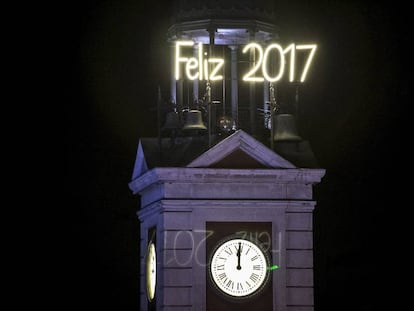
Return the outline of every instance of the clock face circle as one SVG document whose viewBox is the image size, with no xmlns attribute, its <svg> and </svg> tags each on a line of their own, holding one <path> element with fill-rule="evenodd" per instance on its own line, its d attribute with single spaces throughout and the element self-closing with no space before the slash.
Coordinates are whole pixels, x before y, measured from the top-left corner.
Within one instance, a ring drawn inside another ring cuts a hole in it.
<svg viewBox="0 0 414 311">
<path fill-rule="evenodd" d="M 153 300 L 155 296 L 156 280 L 156 253 L 155 246 L 153 242 L 151 242 L 148 246 L 146 261 L 146 278 L 147 296 L 149 301 Z"/>
<path fill-rule="evenodd" d="M 269 262 L 266 253 L 262 248 L 259 243 L 245 239 L 236 237 L 225 240 L 216 247 L 212 254 L 209 267 L 211 280 L 218 290 L 228 296 L 235 298 L 247 298 L 259 292 L 266 285 L 269 275 L 267 269 Z"/>
</svg>

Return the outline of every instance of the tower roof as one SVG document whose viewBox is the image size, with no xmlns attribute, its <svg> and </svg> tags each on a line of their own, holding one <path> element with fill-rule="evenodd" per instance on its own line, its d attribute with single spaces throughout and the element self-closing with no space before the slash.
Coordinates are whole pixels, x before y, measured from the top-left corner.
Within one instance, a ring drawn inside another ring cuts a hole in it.
<svg viewBox="0 0 414 311">
<path fill-rule="evenodd" d="M 192 40 L 196 42 L 209 43 L 209 31 L 213 30 L 216 32 L 215 41 L 215 45 L 236 45 L 245 44 L 251 39 L 250 35 L 254 34 L 255 38 L 258 42 L 267 42 L 278 36 L 278 28 L 275 23 L 275 17 L 272 1 L 264 0 L 255 1 L 249 0 L 240 1 L 230 0 L 226 0 L 218 1 L 214 0 L 202 1 L 182 1 L 175 1 L 172 19 L 172 24 L 168 31 L 168 37 L 170 41 L 181 39 Z"/>
<path fill-rule="evenodd" d="M 273 1 L 265 0 L 179 0 L 174 2 L 174 16 L 173 18 L 175 22 L 182 22 L 191 20 L 213 18 L 238 19 L 242 18 L 245 19 L 256 19 L 268 22 L 274 22 L 274 6 Z"/>
<path fill-rule="evenodd" d="M 300 167 L 303 168 L 317 168 L 316 161 L 307 141 L 290 143 L 287 145 L 280 143 L 276 144 L 276 152 L 272 150 L 242 130 L 238 130 L 209 149 L 207 142 L 203 137 L 183 137 L 179 138 L 174 141 L 169 138 L 142 138 L 139 143 L 132 178 L 134 180 L 153 168 L 160 167 L 214 168 L 241 169 L 292 169 Z"/>
</svg>

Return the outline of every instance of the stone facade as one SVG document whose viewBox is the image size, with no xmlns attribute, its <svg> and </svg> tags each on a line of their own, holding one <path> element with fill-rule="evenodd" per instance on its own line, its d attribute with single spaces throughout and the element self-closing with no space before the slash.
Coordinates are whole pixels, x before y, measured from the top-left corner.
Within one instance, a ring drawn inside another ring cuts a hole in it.
<svg viewBox="0 0 414 311">
<path fill-rule="evenodd" d="M 141 273 L 139 277 L 141 284 L 141 310 L 148 310 L 145 288 L 145 254 L 148 241 L 148 233 L 151 228 L 156 228 L 156 241 L 158 256 L 157 268 L 156 310 L 173 310 L 214 311 L 206 309 L 207 273 L 207 258 L 206 241 L 209 237 L 208 223 L 230 222 L 235 223 L 271 223 L 272 261 L 280 267 L 272 273 L 272 307 L 268 306 L 266 310 L 280 311 L 295 310 L 308 311 L 313 309 L 313 256 L 312 213 L 316 203 L 312 197 L 312 187 L 321 180 L 325 173 L 323 169 L 298 168 L 243 132 L 239 131 L 201 155 L 186 167 L 163 167 L 149 168 L 142 163 L 145 159 L 145 150 L 141 150 L 137 159 L 136 167 L 144 168 L 133 171 L 135 175 L 129 186 L 132 192 L 141 196 L 141 206 L 138 215 L 141 225 Z M 213 168 L 209 166 L 233 154 L 235 149 L 242 150 L 253 159 L 260 162 L 265 168 L 254 169 L 248 168 Z"/>
</svg>

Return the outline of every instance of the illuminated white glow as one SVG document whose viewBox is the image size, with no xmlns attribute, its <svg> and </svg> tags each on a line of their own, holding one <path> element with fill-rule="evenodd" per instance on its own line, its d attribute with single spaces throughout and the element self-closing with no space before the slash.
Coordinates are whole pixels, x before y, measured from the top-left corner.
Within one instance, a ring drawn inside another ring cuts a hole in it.
<svg viewBox="0 0 414 311">
<path fill-rule="evenodd" d="M 176 80 L 179 80 L 180 78 L 180 62 L 187 62 L 189 58 L 185 57 L 180 57 L 180 47 L 183 46 L 193 46 L 194 42 L 192 41 L 177 41 L 176 44 L 175 66 L 175 76 Z"/>
<path fill-rule="evenodd" d="M 146 261 L 146 277 L 147 297 L 149 301 L 153 300 L 155 296 L 156 282 L 156 262 L 157 264 L 156 256 L 156 252 L 154 243 L 150 243 L 148 247 Z"/>
<path fill-rule="evenodd" d="M 209 81 L 209 70 L 208 61 L 206 58 L 204 61 L 204 72 L 206 82 L 208 79 Z"/>
<path fill-rule="evenodd" d="M 268 278 L 267 268 L 268 264 L 266 255 L 258 245 L 247 240 L 235 238 L 222 243 L 213 253 L 210 264 L 210 275 L 217 288 L 226 294 L 235 297 L 245 297 L 253 294 L 261 289 L 265 285 Z"/>
<path fill-rule="evenodd" d="M 198 60 L 196 58 L 192 57 L 193 58 L 188 59 L 186 66 L 186 72 L 187 76 L 190 80 L 194 80 L 198 78 L 199 77 L 199 73 L 198 71 L 194 74 L 191 73 L 191 71 L 198 68 L 199 67 L 198 63 L 199 64 Z"/>
<path fill-rule="evenodd" d="M 199 43 L 198 51 L 199 55 L 198 53 L 199 61 L 199 80 L 201 81 L 203 78 L 203 65 L 202 67 L 203 60 L 202 62 L 203 58 L 203 51 L 202 44 L 200 41 Z"/>
<path fill-rule="evenodd" d="M 177 41 L 176 44 L 175 74 L 175 79 L 178 80 L 180 79 L 180 64 L 185 62 L 185 70 L 186 76 L 189 80 L 193 80 L 197 79 L 202 80 L 212 80 L 214 81 L 223 79 L 223 75 L 218 74 L 220 70 L 224 67 L 224 59 L 220 58 L 215 58 L 207 59 L 202 56 L 208 54 L 203 51 L 202 43 L 198 43 L 198 58 L 194 57 L 189 57 L 191 58 L 181 56 L 181 46 L 189 47 L 194 45 L 194 41 Z M 211 73 L 210 70 L 211 65 L 212 66 Z"/>
<path fill-rule="evenodd" d="M 270 82 L 275 82 L 280 80 L 284 74 L 285 62 L 284 52 L 282 48 L 279 44 L 270 44 L 266 49 L 264 53 L 263 59 L 262 69 L 263 75 L 266 80 Z M 270 52 L 272 49 L 277 49 L 279 53 L 279 70 L 278 74 L 274 77 L 269 76 L 269 75 L 267 71 L 267 64 L 268 56 Z"/>
<path fill-rule="evenodd" d="M 292 43 L 282 52 L 285 54 L 286 54 L 290 51 L 291 53 L 290 58 L 289 81 L 292 82 L 294 81 L 295 73 L 295 45 L 296 44 Z"/>
<path fill-rule="evenodd" d="M 298 50 L 302 50 L 309 49 L 310 51 L 309 55 L 302 73 L 300 80 L 300 82 L 304 82 L 306 78 L 307 73 L 314 56 L 317 46 L 316 44 L 309 44 L 307 45 L 297 45 L 296 48 Z"/>
<path fill-rule="evenodd" d="M 300 77 L 299 81 L 304 82 L 315 54 L 317 46 L 316 44 L 310 44 L 296 45 L 292 43 L 283 49 L 281 45 L 274 43 L 267 46 L 265 50 L 257 42 L 253 42 L 246 45 L 242 50 L 243 54 L 249 52 L 255 56 L 255 62 L 249 70 L 243 77 L 243 81 L 256 82 L 264 82 L 262 81 L 276 82 L 281 80 L 284 74 L 286 65 L 286 57 L 289 57 L 289 82 L 295 82 L 297 50 L 309 50 L 309 52 Z M 175 53 L 175 79 L 179 80 L 181 77 L 180 67 L 185 67 L 185 71 L 186 77 L 190 80 L 213 80 L 211 81 L 223 80 L 223 74 L 219 74 L 220 70 L 224 70 L 225 60 L 222 58 L 207 58 L 207 54 L 203 49 L 203 45 L 200 41 L 198 44 L 198 56 L 192 57 L 184 57 L 181 48 L 194 46 L 194 41 L 177 41 Z M 272 55 L 277 60 L 278 68 L 273 72 L 268 72 L 275 70 L 270 66 L 272 59 Z M 275 56 L 271 51 L 275 49 L 279 54 Z"/>
<path fill-rule="evenodd" d="M 259 52 L 258 59 L 253 67 L 248 73 L 243 76 L 243 81 L 253 81 L 260 82 L 264 81 L 264 77 L 255 77 L 253 76 L 260 67 L 262 63 L 263 57 L 263 50 L 261 46 L 259 44 L 252 42 L 247 45 L 243 48 L 242 53 L 245 54 L 248 50 L 252 49 L 252 50 L 256 49 Z"/>
<path fill-rule="evenodd" d="M 211 58 L 207 61 L 210 63 L 215 63 L 217 64 L 213 69 L 211 72 L 210 76 L 210 80 L 214 81 L 223 79 L 223 76 L 221 75 L 217 75 L 217 74 L 224 64 L 224 59 L 216 58 Z"/>
</svg>

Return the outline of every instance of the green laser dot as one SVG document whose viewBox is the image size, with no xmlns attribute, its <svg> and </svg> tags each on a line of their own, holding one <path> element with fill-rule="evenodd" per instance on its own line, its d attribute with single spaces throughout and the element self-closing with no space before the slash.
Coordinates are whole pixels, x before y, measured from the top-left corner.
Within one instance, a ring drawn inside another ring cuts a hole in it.
<svg viewBox="0 0 414 311">
<path fill-rule="evenodd" d="M 272 265 L 274 266 L 267 267 L 267 270 L 275 270 L 279 268 L 277 265 Z"/>
</svg>

